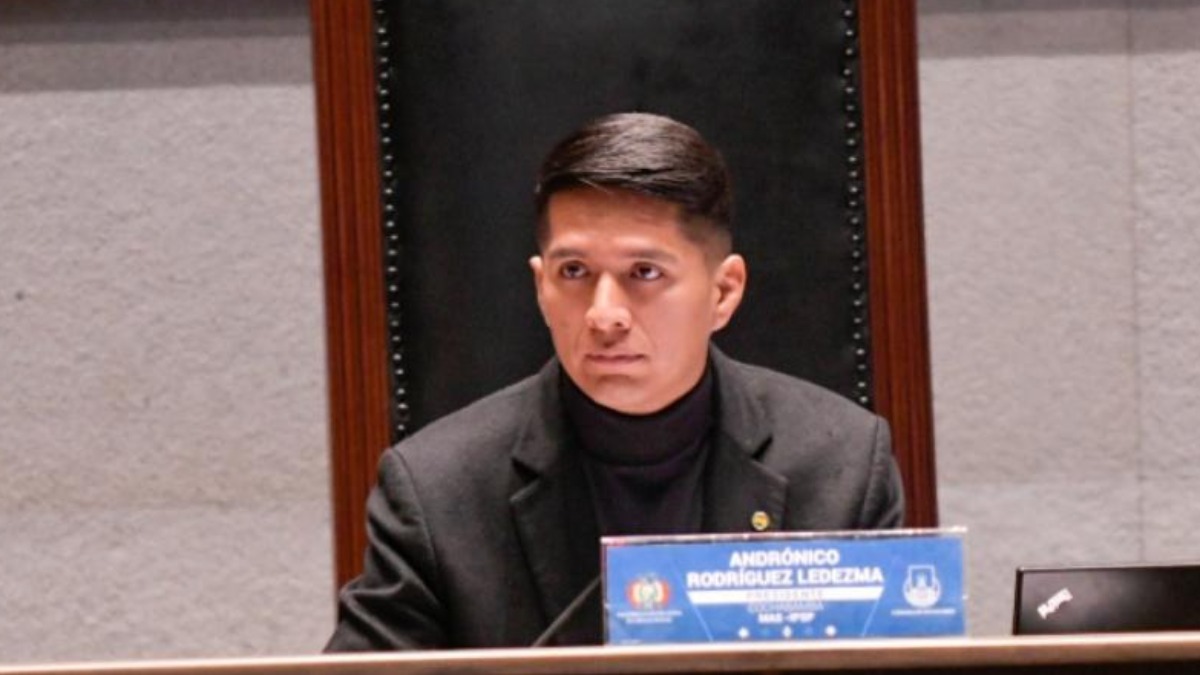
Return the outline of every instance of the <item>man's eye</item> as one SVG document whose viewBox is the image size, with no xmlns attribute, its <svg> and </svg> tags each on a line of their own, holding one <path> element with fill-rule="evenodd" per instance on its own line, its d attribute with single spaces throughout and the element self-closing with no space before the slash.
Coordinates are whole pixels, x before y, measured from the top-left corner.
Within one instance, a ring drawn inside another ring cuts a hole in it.
<svg viewBox="0 0 1200 675">
<path fill-rule="evenodd" d="M 578 263 L 565 263 L 559 269 L 559 273 L 563 278 L 572 279 L 578 279 L 584 277 L 587 271 L 583 265 Z"/>
<path fill-rule="evenodd" d="M 633 267 L 632 276 L 636 279 L 644 281 L 651 281 L 659 279 L 663 276 L 662 270 L 652 265 L 640 265 Z"/>
</svg>

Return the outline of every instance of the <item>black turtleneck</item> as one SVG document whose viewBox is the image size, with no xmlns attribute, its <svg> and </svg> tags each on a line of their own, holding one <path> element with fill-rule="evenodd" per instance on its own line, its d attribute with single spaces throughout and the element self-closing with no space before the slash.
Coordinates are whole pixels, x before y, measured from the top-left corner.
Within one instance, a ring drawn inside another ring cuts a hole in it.
<svg viewBox="0 0 1200 675">
<path fill-rule="evenodd" d="M 713 375 L 708 367 L 697 385 L 677 401 L 661 411 L 646 415 L 631 415 L 618 412 L 595 403 L 564 374 L 562 387 L 565 409 L 583 458 L 601 533 L 605 535 L 678 534 L 700 532 L 702 520 L 702 478 L 714 413 Z"/>
</svg>

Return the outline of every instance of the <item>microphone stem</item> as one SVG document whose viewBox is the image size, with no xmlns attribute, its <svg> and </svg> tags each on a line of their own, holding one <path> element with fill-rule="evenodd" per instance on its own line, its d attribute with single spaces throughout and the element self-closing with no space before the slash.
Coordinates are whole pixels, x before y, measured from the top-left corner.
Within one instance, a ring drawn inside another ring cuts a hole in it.
<svg viewBox="0 0 1200 675">
<path fill-rule="evenodd" d="M 591 594 L 600 584 L 601 579 L 598 575 L 589 584 L 558 616 L 531 646 L 536 647 L 544 647 L 571 618 L 575 615 Z"/>
</svg>

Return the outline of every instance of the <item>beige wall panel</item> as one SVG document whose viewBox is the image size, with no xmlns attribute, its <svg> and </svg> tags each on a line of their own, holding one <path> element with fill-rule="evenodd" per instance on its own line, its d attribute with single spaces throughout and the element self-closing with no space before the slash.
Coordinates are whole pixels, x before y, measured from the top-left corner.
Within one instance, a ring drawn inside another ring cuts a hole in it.
<svg viewBox="0 0 1200 675">
<path fill-rule="evenodd" d="M 1141 538 L 1138 428 L 1138 353 L 1132 163 L 1127 13 L 1123 2 L 952 2 L 920 3 L 921 90 L 935 415 L 943 523 L 968 525 L 972 634 L 1007 634 L 1011 629 L 1013 578 L 1017 565 L 1126 560 L 1139 555 Z"/>
<path fill-rule="evenodd" d="M 1181 478 L 1200 479 L 1200 112 L 1200 3 L 1150 3 L 1132 13 L 1133 56 L 1131 69 L 1135 111 L 1134 127 L 1138 261 L 1138 320 L 1140 332 L 1140 380 L 1142 420 L 1142 468 L 1148 482 Z M 1147 518 L 1156 520 L 1159 512 L 1147 510 Z"/>
<path fill-rule="evenodd" d="M 0 5 L 0 369 L 0 662 L 316 652 L 333 622 L 319 207 L 307 5 L 302 0 L 86 2 L 13 0 Z"/>
</svg>

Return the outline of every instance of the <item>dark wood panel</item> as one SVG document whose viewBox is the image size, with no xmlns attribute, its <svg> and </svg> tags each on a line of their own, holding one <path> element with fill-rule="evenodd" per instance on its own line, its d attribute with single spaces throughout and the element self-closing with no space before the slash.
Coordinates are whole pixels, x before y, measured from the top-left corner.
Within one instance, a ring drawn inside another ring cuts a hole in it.
<svg viewBox="0 0 1200 675">
<path fill-rule="evenodd" d="M 907 525 L 928 528 L 938 523 L 921 182 L 915 0 L 861 0 L 860 13 L 868 218 L 868 241 L 871 325 L 876 410 L 892 423 L 894 450 L 902 469 L 908 500 Z"/>
<path fill-rule="evenodd" d="M 331 442 L 331 483 L 334 523 L 335 571 L 338 588 L 359 572 L 365 547 L 365 500 L 374 481 L 374 470 L 379 454 L 390 442 L 388 374 L 380 228 L 379 154 L 375 107 L 373 24 L 369 0 L 312 0 L 313 47 L 321 184 Z"/>
</svg>

